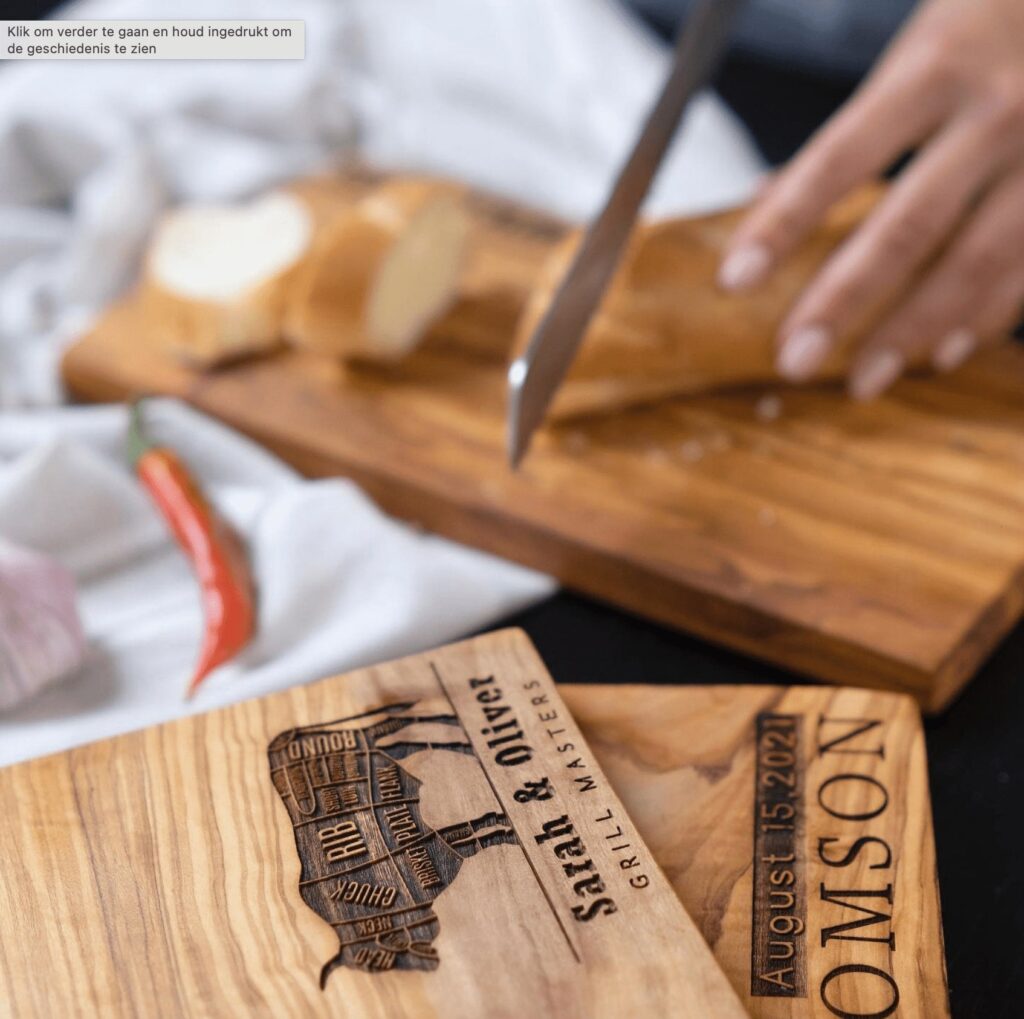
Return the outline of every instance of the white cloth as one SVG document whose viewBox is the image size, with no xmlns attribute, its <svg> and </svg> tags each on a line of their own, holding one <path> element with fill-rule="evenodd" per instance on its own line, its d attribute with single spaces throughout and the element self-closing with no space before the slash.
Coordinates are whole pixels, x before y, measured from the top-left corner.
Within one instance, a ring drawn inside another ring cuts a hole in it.
<svg viewBox="0 0 1024 1019">
<path fill-rule="evenodd" d="M 57 62 L 6 65 L 0 72 L 0 408 L 0 534 L 59 556 L 79 577 L 93 658 L 82 676 L 0 721 L 0 764 L 182 714 L 178 693 L 189 671 L 199 634 L 199 606 L 192 578 L 117 456 L 124 412 L 114 408 L 43 410 L 61 400 L 55 359 L 91 315 L 131 281 L 154 218 L 174 201 L 235 199 L 320 167 L 353 146 L 378 163 L 447 173 L 569 216 L 589 215 L 601 199 L 665 70 L 666 50 L 609 0 L 293 0 L 287 14 L 307 21 L 307 60 L 300 62 Z M 192 711 L 315 678 L 328 672 L 414 650 L 471 631 L 552 590 L 552 581 L 440 540 L 418 536 L 381 516 L 347 482 L 301 482 L 283 465 L 197 415 L 162 405 L 171 438 L 253 540 L 262 592 L 261 639 L 239 661 L 211 678 Z M 762 166 L 742 131 L 718 99 L 704 95 L 694 106 L 657 182 L 649 209 L 660 213 L 729 205 L 748 194 Z M 280 17 L 281 6 L 268 0 L 186 0 L 175 5 L 174 17 Z M 85 0 L 63 10 L 68 18 L 166 17 L 154 0 Z"/>
</svg>

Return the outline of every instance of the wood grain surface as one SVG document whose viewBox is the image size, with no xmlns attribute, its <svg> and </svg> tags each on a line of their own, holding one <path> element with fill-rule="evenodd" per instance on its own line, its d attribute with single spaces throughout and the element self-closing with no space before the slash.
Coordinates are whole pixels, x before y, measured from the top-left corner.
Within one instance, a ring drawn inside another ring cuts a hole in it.
<svg viewBox="0 0 1024 1019">
<path fill-rule="evenodd" d="M 565 686 L 562 695 L 638 827 L 754 1019 L 893 1017 L 900 1019 L 945 1019 L 949 1009 L 924 740 L 918 709 L 909 697 L 851 689 L 746 687 Z"/>
<path fill-rule="evenodd" d="M 747 1014 L 605 779 L 527 638 L 517 631 L 506 632 L 0 770 L 0 917 L 0 1014 L 11 1016 L 146 1016 L 559 1017 L 681 1016 L 685 1019 L 736 1019 Z"/>
<path fill-rule="evenodd" d="M 991 351 L 948 379 L 906 379 L 873 406 L 856 406 L 828 387 L 786 391 L 777 421 L 757 410 L 763 390 L 692 397 L 551 429 L 540 437 L 519 473 L 509 472 L 504 459 L 505 367 L 519 312 L 546 254 L 564 233 L 559 223 L 471 195 L 476 244 L 463 281 L 463 298 L 417 354 L 392 371 L 343 368 L 310 355 L 290 351 L 201 375 L 182 369 L 147 341 L 146 321 L 131 299 L 113 308 L 64 358 L 64 376 L 71 391 L 84 399 L 108 400 L 155 392 L 176 395 L 249 434 L 310 475 L 346 474 L 361 483 L 385 510 L 446 535 L 557 575 L 566 585 L 638 613 L 828 681 L 910 692 L 928 709 L 939 709 L 966 682 L 1024 610 L 1024 350 L 1011 346 Z M 304 187 L 311 202 L 338 206 L 366 189 L 362 179 L 341 178 Z"/>
</svg>

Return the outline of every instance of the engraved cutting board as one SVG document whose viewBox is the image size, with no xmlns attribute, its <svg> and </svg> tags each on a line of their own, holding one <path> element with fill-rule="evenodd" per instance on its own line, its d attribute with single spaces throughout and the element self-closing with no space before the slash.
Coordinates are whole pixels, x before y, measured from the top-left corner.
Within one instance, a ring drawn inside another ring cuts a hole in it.
<svg viewBox="0 0 1024 1019">
<path fill-rule="evenodd" d="M 571 1017 L 673 1016 L 688 1019 L 739 1019 L 746 1013 L 599 769 L 529 641 L 518 631 L 508 631 L 0 770 L 0 917 L 0 1011 L 14 1016 L 160 1016 Z"/>
<path fill-rule="evenodd" d="M 505 371 L 517 317 L 543 259 L 562 234 L 560 224 L 483 196 L 470 196 L 476 241 L 463 283 L 464 296 L 419 353 L 393 372 L 343 370 L 295 351 L 202 374 L 185 370 L 147 342 L 147 322 L 130 299 L 115 306 L 64 357 L 63 376 L 73 394 L 91 400 L 120 399 L 150 392 L 176 395 L 256 438 L 307 474 L 352 476 L 388 511 L 441 534 L 555 574 L 566 585 L 649 617 L 828 681 L 911 692 L 928 710 L 938 710 L 967 681 L 1024 611 L 1024 348 L 991 350 L 952 378 L 906 380 L 873 407 L 857 406 L 826 387 L 785 394 L 780 420 L 764 422 L 756 413 L 757 391 L 687 398 L 542 434 L 519 473 L 508 472 L 504 452 Z M 303 187 L 321 209 L 340 207 L 368 187 L 366 177 L 341 177 Z"/>
<path fill-rule="evenodd" d="M 894 1016 L 898 1019 L 943 1019 L 950 1016 L 923 732 L 918 711 L 910 698 L 855 689 L 736 687 L 564 686 L 561 693 L 638 827 L 754 1019 L 820 1019 Z"/>
</svg>

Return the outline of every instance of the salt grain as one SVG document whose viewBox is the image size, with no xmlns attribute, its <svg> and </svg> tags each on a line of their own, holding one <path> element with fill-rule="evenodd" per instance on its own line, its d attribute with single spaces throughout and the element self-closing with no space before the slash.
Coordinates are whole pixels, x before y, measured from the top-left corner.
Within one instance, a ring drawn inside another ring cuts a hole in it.
<svg viewBox="0 0 1024 1019">
<path fill-rule="evenodd" d="M 704 453 L 704 448 L 701 442 L 695 439 L 690 439 L 680 445 L 679 449 L 679 453 L 684 462 L 694 464 L 703 459 Z"/>
<path fill-rule="evenodd" d="M 766 422 L 776 421 L 781 415 L 782 411 L 782 401 L 780 397 L 774 394 L 766 394 L 759 399 L 756 405 L 756 414 L 759 419 Z"/>
<path fill-rule="evenodd" d="M 564 441 L 564 449 L 572 455 L 576 456 L 584 454 L 588 450 L 590 443 L 588 436 L 583 431 L 575 430 L 567 434 Z"/>
<path fill-rule="evenodd" d="M 777 521 L 777 515 L 775 511 L 769 507 L 765 506 L 760 509 L 759 514 L 759 521 L 762 526 L 767 527 L 774 526 Z"/>
</svg>

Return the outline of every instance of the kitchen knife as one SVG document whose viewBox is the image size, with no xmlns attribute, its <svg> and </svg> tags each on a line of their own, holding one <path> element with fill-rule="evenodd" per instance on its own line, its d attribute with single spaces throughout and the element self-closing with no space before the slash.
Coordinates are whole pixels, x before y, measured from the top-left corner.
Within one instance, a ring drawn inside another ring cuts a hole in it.
<svg viewBox="0 0 1024 1019">
<path fill-rule="evenodd" d="M 509 367 L 507 441 L 509 461 L 514 468 L 519 464 L 537 427 L 542 423 L 555 392 L 568 371 L 591 318 L 617 266 L 646 193 L 691 97 L 709 80 L 727 43 L 730 28 L 744 0 L 699 0 L 676 43 L 670 74 L 600 214 L 592 223 L 549 308 L 525 350 Z"/>
</svg>

